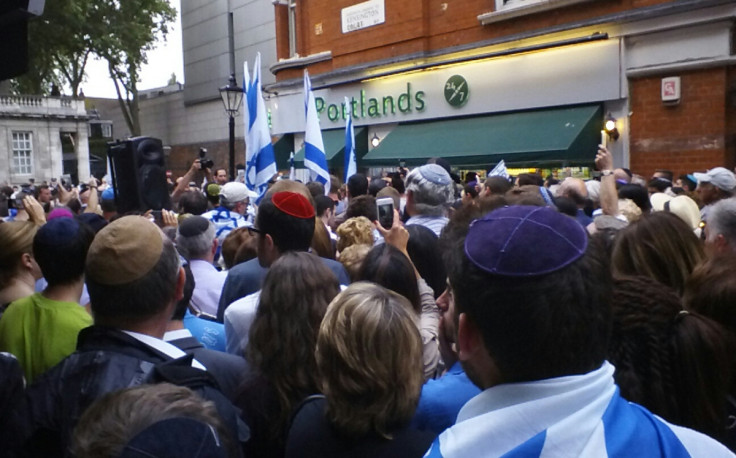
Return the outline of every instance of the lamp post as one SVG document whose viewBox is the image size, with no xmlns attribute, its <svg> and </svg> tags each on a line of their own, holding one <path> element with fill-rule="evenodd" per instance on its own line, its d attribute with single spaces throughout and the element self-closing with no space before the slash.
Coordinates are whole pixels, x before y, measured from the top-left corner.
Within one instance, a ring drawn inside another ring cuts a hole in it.
<svg viewBox="0 0 736 458">
<path fill-rule="evenodd" d="M 219 90 L 224 106 L 226 112 L 229 118 L 229 177 L 230 181 L 234 181 L 235 177 L 235 171 L 234 156 L 235 128 L 234 119 L 238 114 L 243 96 L 243 90 L 238 86 L 234 73 L 231 73 L 227 87 L 223 86 Z"/>
</svg>

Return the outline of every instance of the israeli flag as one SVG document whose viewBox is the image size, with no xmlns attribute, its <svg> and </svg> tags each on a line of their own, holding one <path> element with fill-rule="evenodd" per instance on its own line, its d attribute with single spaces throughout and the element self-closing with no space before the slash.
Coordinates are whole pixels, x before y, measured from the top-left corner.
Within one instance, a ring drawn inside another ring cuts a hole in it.
<svg viewBox="0 0 736 458">
<path fill-rule="evenodd" d="M 311 82 L 307 71 L 305 69 L 304 78 L 305 112 L 306 117 L 305 138 L 305 147 L 304 163 L 306 168 L 310 170 L 310 180 L 319 182 L 324 184 L 326 195 L 330 190 L 330 180 L 319 121 L 316 108 L 315 99 L 311 87 Z"/>
<path fill-rule="evenodd" d="M 259 199 L 264 195 L 268 187 L 268 182 L 277 172 L 275 157 L 268 125 L 266 110 L 261 91 L 261 56 L 259 52 L 255 59 L 253 79 L 250 78 L 247 61 L 244 65 L 245 117 L 246 168 L 245 175 L 245 184 L 249 189 L 254 191 L 259 195 Z"/>
<path fill-rule="evenodd" d="M 504 160 L 501 160 L 488 174 L 489 178 L 491 176 L 500 176 L 505 178 L 508 179 L 509 177 L 506 166 Z"/>
<path fill-rule="evenodd" d="M 345 96 L 345 104 L 347 112 L 347 116 L 345 136 L 345 147 L 344 151 L 345 157 L 345 161 L 344 170 L 345 168 L 344 182 L 347 182 L 349 178 L 357 172 L 357 168 L 355 151 L 354 132 L 352 113 L 352 107 L 349 99 Z"/>
</svg>

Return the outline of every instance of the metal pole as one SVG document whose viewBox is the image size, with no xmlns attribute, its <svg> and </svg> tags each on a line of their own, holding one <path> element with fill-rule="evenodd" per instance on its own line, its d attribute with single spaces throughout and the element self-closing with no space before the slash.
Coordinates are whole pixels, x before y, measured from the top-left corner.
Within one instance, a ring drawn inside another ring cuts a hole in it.
<svg viewBox="0 0 736 458">
<path fill-rule="evenodd" d="M 234 149 L 235 143 L 235 127 L 234 118 L 231 114 L 229 117 L 229 176 L 231 182 L 235 180 L 235 153 Z"/>
<path fill-rule="evenodd" d="M 228 16 L 228 39 L 229 49 L 230 69 L 230 73 L 234 75 L 235 73 L 235 61 L 234 38 L 233 13 L 229 11 Z"/>
</svg>

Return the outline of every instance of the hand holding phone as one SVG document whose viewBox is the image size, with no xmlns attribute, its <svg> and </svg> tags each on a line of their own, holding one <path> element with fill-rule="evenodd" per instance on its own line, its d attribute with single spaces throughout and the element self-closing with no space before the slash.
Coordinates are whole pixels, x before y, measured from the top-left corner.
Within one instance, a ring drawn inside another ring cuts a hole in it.
<svg viewBox="0 0 736 458">
<path fill-rule="evenodd" d="M 381 198 L 376 201 L 378 216 L 378 220 L 380 225 L 387 230 L 391 228 L 393 224 L 394 212 L 394 203 L 393 199 L 389 197 L 390 198 Z"/>
</svg>

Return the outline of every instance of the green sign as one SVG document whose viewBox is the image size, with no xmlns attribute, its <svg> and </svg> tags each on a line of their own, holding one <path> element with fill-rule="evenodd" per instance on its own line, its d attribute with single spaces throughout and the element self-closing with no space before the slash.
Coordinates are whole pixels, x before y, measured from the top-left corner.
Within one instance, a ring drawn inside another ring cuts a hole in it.
<svg viewBox="0 0 736 458">
<path fill-rule="evenodd" d="M 468 101 L 469 90 L 467 82 L 463 76 L 459 75 L 454 75 L 449 78 L 445 84 L 444 95 L 447 102 L 454 107 L 461 107 Z"/>
<path fill-rule="evenodd" d="M 425 91 L 414 91 L 411 84 L 407 82 L 405 92 L 395 95 L 387 95 L 379 97 L 368 97 L 365 90 L 361 89 L 357 98 L 354 96 L 349 99 L 353 119 L 390 117 L 398 114 L 409 114 L 413 112 L 422 112 L 425 108 L 426 103 L 424 99 Z M 324 98 L 316 96 L 315 101 L 318 114 L 326 113 L 329 121 L 334 122 L 347 119 L 347 108 L 344 102 L 327 104 Z"/>
</svg>

